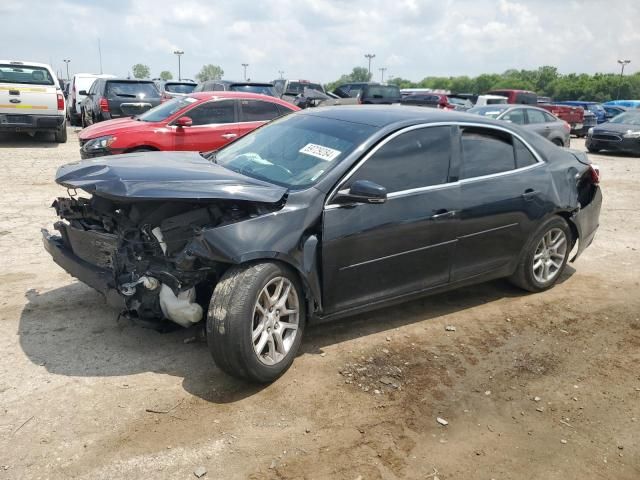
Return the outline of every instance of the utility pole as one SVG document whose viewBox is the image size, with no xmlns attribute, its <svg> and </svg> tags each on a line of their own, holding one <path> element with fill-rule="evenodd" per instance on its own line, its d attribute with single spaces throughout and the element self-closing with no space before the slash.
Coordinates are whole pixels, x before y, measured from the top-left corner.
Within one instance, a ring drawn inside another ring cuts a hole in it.
<svg viewBox="0 0 640 480">
<path fill-rule="evenodd" d="M 66 65 L 67 81 L 71 80 L 70 79 L 69 72 L 69 64 L 71 60 L 69 59 L 63 59 L 63 61 Z"/>
<path fill-rule="evenodd" d="M 621 66 L 621 71 L 619 84 L 616 99 L 617 100 L 619 99 L 621 87 L 622 85 L 623 75 L 625 66 L 632 62 L 630 61 L 632 60 L 617 60 L 618 64 L 622 65 Z"/>
<path fill-rule="evenodd" d="M 280 79 L 283 79 L 284 78 L 283 74 L 284 76 L 284 72 L 283 70 L 279 70 L 278 72 L 280 76 Z"/>
<path fill-rule="evenodd" d="M 181 81 L 181 57 L 184 53 L 184 51 L 178 49 L 173 52 L 178 58 L 178 77 L 179 75 L 178 81 Z"/>
<path fill-rule="evenodd" d="M 241 64 L 244 70 L 244 79 L 246 82 L 247 78 L 247 73 L 246 75 L 247 67 L 250 65 L 247 63 L 243 63 Z"/>
<path fill-rule="evenodd" d="M 382 67 L 378 69 L 381 73 L 381 83 L 384 83 L 384 73 L 387 69 L 387 67 Z"/>
<path fill-rule="evenodd" d="M 368 68 L 369 80 L 371 77 L 371 60 L 377 55 L 373 54 L 365 54 L 364 57 L 368 59 Z"/>
<path fill-rule="evenodd" d="M 103 74 L 102 60 L 101 51 L 101 47 L 100 38 L 98 38 L 98 44 L 99 58 L 100 74 Z"/>
</svg>

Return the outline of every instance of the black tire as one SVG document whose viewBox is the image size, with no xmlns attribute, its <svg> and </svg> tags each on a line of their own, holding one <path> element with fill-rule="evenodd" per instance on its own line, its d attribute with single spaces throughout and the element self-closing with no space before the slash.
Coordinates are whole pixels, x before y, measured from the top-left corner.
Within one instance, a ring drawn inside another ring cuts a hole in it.
<svg viewBox="0 0 640 480">
<path fill-rule="evenodd" d="M 566 266 L 567 261 L 573 245 L 572 232 L 566 220 L 558 216 L 553 216 L 543 223 L 530 238 L 523 250 L 520 261 L 515 272 L 509 279 L 515 285 L 525 290 L 532 292 L 539 292 L 552 288 L 561 276 Z M 549 232 L 556 229 L 561 230 L 565 236 L 566 247 L 560 268 L 550 280 L 546 282 L 542 282 L 537 279 L 534 273 L 534 256 L 538 247 L 541 242 L 543 237 Z"/>
<path fill-rule="evenodd" d="M 587 146 L 587 148 L 588 152 L 593 153 L 597 153 L 601 151 L 601 149 Z"/>
<path fill-rule="evenodd" d="M 60 128 L 55 132 L 54 137 L 56 143 L 66 143 L 67 141 L 67 128 L 66 121 L 64 121 Z"/>
<path fill-rule="evenodd" d="M 551 142 L 560 147 L 564 147 L 564 142 L 559 138 L 554 138 Z"/>
<path fill-rule="evenodd" d="M 301 344 L 306 318 L 306 309 L 304 293 L 297 275 L 290 268 L 278 263 L 266 262 L 231 267 L 223 276 L 215 287 L 210 304 L 206 324 L 207 343 L 216 365 L 229 375 L 258 383 L 269 383 L 281 376 L 291 365 Z M 255 350 L 252 335 L 256 316 L 255 305 L 264 287 L 279 277 L 287 279 L 295 289 L 298 303 L 298 327 L 288 351 L 280 361 L 271 365 L 263 364 Z"/>
</svg>

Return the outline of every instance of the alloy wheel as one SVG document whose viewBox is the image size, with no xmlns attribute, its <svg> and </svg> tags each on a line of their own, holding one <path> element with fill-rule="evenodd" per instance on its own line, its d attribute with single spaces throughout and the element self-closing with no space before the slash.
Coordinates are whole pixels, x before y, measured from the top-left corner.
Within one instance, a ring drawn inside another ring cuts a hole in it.
<svg viewBox="0 0 640 480">
<path fill-rule="evenodd" d="M 533 259 L 532 267 L 534 279 L 541 284 L 545 284 L 551 282 L 558 275 L 562 268 L 567 251 L 568 245 L 566 234 L 561 228 L 553 228 L 546 232 L 541 239 L 536 248 Z"/>
</svg>

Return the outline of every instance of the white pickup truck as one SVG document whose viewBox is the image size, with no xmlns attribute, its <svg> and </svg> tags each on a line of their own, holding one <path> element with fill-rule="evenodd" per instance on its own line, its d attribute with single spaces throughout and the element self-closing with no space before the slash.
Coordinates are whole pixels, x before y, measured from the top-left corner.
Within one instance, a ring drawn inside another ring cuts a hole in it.
<svg viewBox="0 0 640 480">
<path fill-rule="evenodd" d="M 53 132 L 57 143 L 63 143 L 67 142 L 67 133 L 65 115 L 65 100 L 57 79 L 52 69 L 49 65 L 30 62 L 0 60 L 0 132 L 26 132 L 32 134 L 39 132 Z"/>
</svg>

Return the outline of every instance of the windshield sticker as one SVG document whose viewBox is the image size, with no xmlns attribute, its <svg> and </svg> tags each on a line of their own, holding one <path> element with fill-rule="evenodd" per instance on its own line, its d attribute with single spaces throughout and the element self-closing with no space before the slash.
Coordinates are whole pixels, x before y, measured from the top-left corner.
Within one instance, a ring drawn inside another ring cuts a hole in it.
<svg viewBox="0 0 640 480">
<path fill-rule="evenodd" d="M 185 101 L 189 103 L 192 103 L 197 101 L 197 99 L 192 97 L 185 97 Z"/>
<path fill-rule="evenodd" d="M 308 155 L 313 156 L 320 159 L 324 161 L 331 162 L 341 154 L 341 151 L 319 145 L 309 143 L 306 146 L 299 150 L 299 152 Z"/>
</svg>

